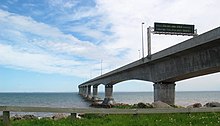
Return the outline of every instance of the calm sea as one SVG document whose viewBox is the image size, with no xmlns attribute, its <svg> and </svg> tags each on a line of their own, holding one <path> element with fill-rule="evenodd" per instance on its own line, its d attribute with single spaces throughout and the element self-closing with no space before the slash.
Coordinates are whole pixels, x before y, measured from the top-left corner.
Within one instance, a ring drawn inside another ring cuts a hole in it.
<svg viewBox="0 0 220 126">
<path fill-rule="evenodd" d="M 79 93 L 0 93 L 0 106 L 24 106 L 45 107 L 55 107 L 68 108 L 72 107 L 83 108 L 88 108 L 90 104 L 83 99 L 77 94 Z M 175 103 L 176 105 L 187 106 L 191 104 L 196 103 L 198 102 L 203 104 L 203 105 L 208 102 L 217 101 L 215 102 L 220 102 L 220 91 L 203 91 L 201 92 L 176 92 Z M 154 102 L 153 101 L 153 92 L 114 92 L 113 96 L 116 102 L 122 103 L 135 104 L 139 102 L 150 103 Z M 103 99 L 104 97 L 104 93 L 99 93 L 99 97 Z"/>
</svg>

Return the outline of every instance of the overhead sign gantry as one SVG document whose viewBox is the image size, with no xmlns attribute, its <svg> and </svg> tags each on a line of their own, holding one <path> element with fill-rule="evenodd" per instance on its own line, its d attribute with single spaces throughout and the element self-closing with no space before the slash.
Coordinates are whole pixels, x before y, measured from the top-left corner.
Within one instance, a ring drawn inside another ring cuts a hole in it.
<svg viewBox="0 0 220 126">
<path fill-rule="evenodd" d="M 195 31 L 194 27 L 196 26 L 193 25 L 179 24 L 163 23 L 154 23 L 154 34 L 163 34 L 178 35 L 187 35 L 192 36 L 190 35 L 194 36 L 195 35 Z"/>
<path fill-rule="evenodd" d="M 165 23 L 161 23 L 155 22 L 154 25 L 154 27 L 149 26 L 147 29 L 147 33 L 148 49 L 148 56 L 146 57 L 151 58 L 151 33 L 156 34 L 172 35 L 176 35 L 191 36 L 196 36 L 198 35 L 194 25 L 184 24 Z"/>
</svg>

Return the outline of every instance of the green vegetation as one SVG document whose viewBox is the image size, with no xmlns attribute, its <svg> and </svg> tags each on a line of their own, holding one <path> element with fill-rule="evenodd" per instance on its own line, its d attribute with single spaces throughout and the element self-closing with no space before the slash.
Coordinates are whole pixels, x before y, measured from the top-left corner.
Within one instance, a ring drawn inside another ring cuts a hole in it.
<svg viewBox="0 0 220 126">
<path fill-rule="evenodd" d="M 199 113 L 183 114 L 177 113 L 179 114 L 157 114 L 137 115 L 110 115 L 90 114 L 84 115 L 83 119 L 71 120 L 67 118 L 68 119 L 55 120 L 57 121 L 50 119 L 44 119 L 36 120 L 38 119 L 30 120 L 23 120 L 11 121 L 12 125 L 15 126 L 178 126 L 209 126 L 215 126 L 220 125 L 220 113 Z M 0 125 L 2 125 L 2 121 L 1 120 Z"/>
</svg>

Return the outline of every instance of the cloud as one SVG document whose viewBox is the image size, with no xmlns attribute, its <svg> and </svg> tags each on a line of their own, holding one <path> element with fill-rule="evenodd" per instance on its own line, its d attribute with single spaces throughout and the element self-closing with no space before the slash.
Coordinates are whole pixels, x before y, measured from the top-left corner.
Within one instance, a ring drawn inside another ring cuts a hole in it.
<svg viewBox="0 0 220 126">
<path fill-rule="evenodd" d="M 88 41 L 82 41 L 75 37 L 70 34 L 65 34 L 58 29 L 49 25 L 35 21 L 31 17 L 26 17 L 0 10 L 0 27 L 2 30 L 0 34 L 1 38 L 0 46 L 1 50 L 1 59 L 0 63 L 9 67 L 34 71 L 50 73 L 58 73 L 67 75 L 71 75 L 83 77 L 88 76 L 89 71 L 94 70 L 94 76 L 98 72 L 96 72 L 99 67 L 99 62 L 101 58 L 110 57 L 114 57 L 104 49 Z M 117 59 L 115 58 L 108 58 L 111 59 Z"/>
<path fill-rule="evenodd" d="M 50 6 L 54 7 L 58 8 L 57 7 L 63 10 L 72 8 L 76 6 L 79 2 L 76 0 L 50 0 L 47 2 L 51 5 Z"/>
<path fill-rule="evenodd" d="M 47 2 L 50 11 L 45 12 L 44 19 L 51 20 L 45 23 L 45 20 L 36 19 L 30 16 L 24 16 L 6 11 L 0 10 L 0 26 L 1 30 L 0 35 L 1 38 L 0 43 L 3 50 L 4 58 L 8 63 L 1 60 L 1 64 L 4 64 L 8 66 L 36 71 L 65 74 L 79 76 L 87 76 L 92 71 L 93 75 L 99 75 L 100 71 L 100 62 L 102 59 L 103 65 L 103 70 L 107 72 L 112 69 L 139 59 L 139 50 L 141 50 L 141 23 L 145 22 L 144 28 L 145 54 L 146 56 L 146 29 L 148 26 L 152 26 L 155 21 L 159 22 L 186 23 L 195 24 L 199 32 L 202 33 L 219 25 L 220 19 L 218 13 L 212 13 L 220 11 L 218 5 L 219 1 L 215 0 L 207 1 L 203 0 L 199 1 L 179 0 L 170 0 L 166 1 L 162 0 L 149 1 L 139 0 L 130 0 L 117 2 L 114 0 L 97 0 L 92 4 L 83 3 L 77 0 L 52 0 Z M 185 40 L 190 37 L 152 35 L 152 53 L 154 53 Z M 18 62 L 13 63 L 13 59 L 18 56 L 23 58 L 17 58 Z M 42 13 L 39 8 L 38 7 L 39 13 Z M 10 52 L 7 56 L 6 52 Z M 24 61 L 24 65 L 20 63 Z"/>
<path fill-rule="evenodd" d="M 58 20 L 59 21 L 55 23 L 60 23 L 65 24 L 66 22 L 77 21 L 81 20 L 85 18 L 91 18 L 99 15 L 99 13 L 97 13 L 97 9 L 93 5 L 87 4 L 84 3 L 91 3 L 91 0 L 90 2 L 86 1 L 70 0 L 51 0 L 47 2 L 49 7 L 50 7 L 50 10 L 54 12 L 51 14 L 50 12 L 49 14 L 57 18 L 54 20 Z M 45 16 L 47 16 L 46 14 Z"/>
<path fill-rule="evenodd" d="M 96 4 L 95 1 L 86 1 L 62 0 L 57 0 L 53 1 L 49 1 L 48 3 L 50 7 L 50 10 L 54 12 L 52 13 L 53 14 L 49 13 L 44 17 L 53 18 L 55 19 L 52 21 L 55 26 L 59 28 L 62 32 L 66 33 L 70 33 L 77 37 L 78 39 L 92 42 L 96 44 L 98 44 L 112 38 L 111 29 L 111 23 L 104 19 L 106 17 L 105 13 L 101 12 Z M 75 4 L 71 9 L 64 7 L 64 6 L 66 2 L 69 3 L 75 3 Z"/>
<path fill-rule="evenodd" d="M 110 50 L 106 49 L 103 45 L 98 45 L 90 41 L 84 41 L 77 38 L 70 34 L 66 34 L 57 28 L 44 23 L 35 21 L 31 17 L 27 17 L 1 10 L 0 11 L 0 28 L 2 29 L 0 34 L 1 42 L 0 41 L 1 54 L 0 52 L 1 57 L 0 64 L 9 67 L 18 69 L 22 69 L 46 73 L 57 73 L 74 76 L 83 77 L 87 77 L 88 73 L 92 73 L 93 77 L 100 74 L 100 61 L 103 60 L 103 71 L 107 72 L 118 66 L 112 64 L 121 60 L 118 50 Z M 89 30 L 92 32 L 84 35 L 88 37 L 88 34 L 100 37 L 104 36 L 103 32 Z M 111 35 L 109 38 L 106 34 L 106 38 L 110 41 Z M 104 38 L 101 39 L 104 41 Z"/>
<path fill-rule="evenodd" d="M 111 31 L 118 38 L 116 41 L 107 43 L 105 47 L 110 49 L 111 48 L 126 48 L 130 49 L 127 56 L 128 61 L 134 60 L 138 56 L 138 52 L 141 48 L 141 23 L 145 22 L 144 30 L 145 36 L 144 35 L 145 45 L 145 52 L 146 50 L 146 28 L 149 26 L 153 26 L 154 22 L 182 23 L 187 24 L 194 24 L 198 30 L 199 34 L 207 31 L 219 26 L 220 17 L 218 13 L 214 13 L 220 11 L 220 10 L 217 6 L 220 2 L 216 0 L 207 1 L 205 0 L 198 0 L 194 1 L 186 0 L 171 0 L 167 1 L 161 0 L 148 1 L 140 0 L 131 0 L 116 2 L 113 0 L 97 0 L 97 4 L 98 10 L 106 14 L 106 18 L 112 25 Z M 152 52 L 154 53 L 190 38 L 191 37 L 174 36 L 156 35 L 152 35 Z"/>
<path fill-rule="evenodd" d="M 0 44 L 0 53 L 1 57 L 0 62 L 2 65 L 6 65 L 6 66 L 15 68 L 20 69 L 24 69 L 28 70 L 33 71 L 48 73 L 61 73 L 67 75 L 73 74 L 69 68 L 74 68 L 74 66 L 79 65 L 80 65 L 80 63 L 72 60 L 57 58 L 59 57 L 51 57 L 53 56 L 37 53 L 30 53 L 25 51 L 23 52 L 19 50 L 17 50 L 10 46 Z"/>
</svg>

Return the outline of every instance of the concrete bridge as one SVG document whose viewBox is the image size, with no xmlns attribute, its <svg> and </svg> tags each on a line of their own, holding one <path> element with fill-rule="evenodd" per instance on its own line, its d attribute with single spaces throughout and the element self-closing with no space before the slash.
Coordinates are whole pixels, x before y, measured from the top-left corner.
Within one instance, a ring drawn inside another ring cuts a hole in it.
<svg viewBox="0 0 220 126">
<path fill-rule="evenodd" d="M 154 101 L 162 101 L 169 104 L 175 104 L 175 82 L 186 79 L 204 75 L 219 72 L 220 70 L 220 27 L 217 28 L 200 35 L 168 48 L 152 55 L 150 59 L 146 58 L 133 62 L 118 69 L 112 71 L 103 75 L 90 80 L 84 83 L 79 85 L 79 94 L 90 99 L 96 100 L 98 92 L 98 86 L 101 84 L 105 85 L 105 98 L 103 104 L 114 104 L 114 98 L 112 97 L 113 91 L 113 86 L 118 83 L 123 81 L 130 80 L 141 80 L 153 82 L 154 90 Z M 93 87 L 93 93 L 91 93 L 91 87 Z"/>
</svg>

